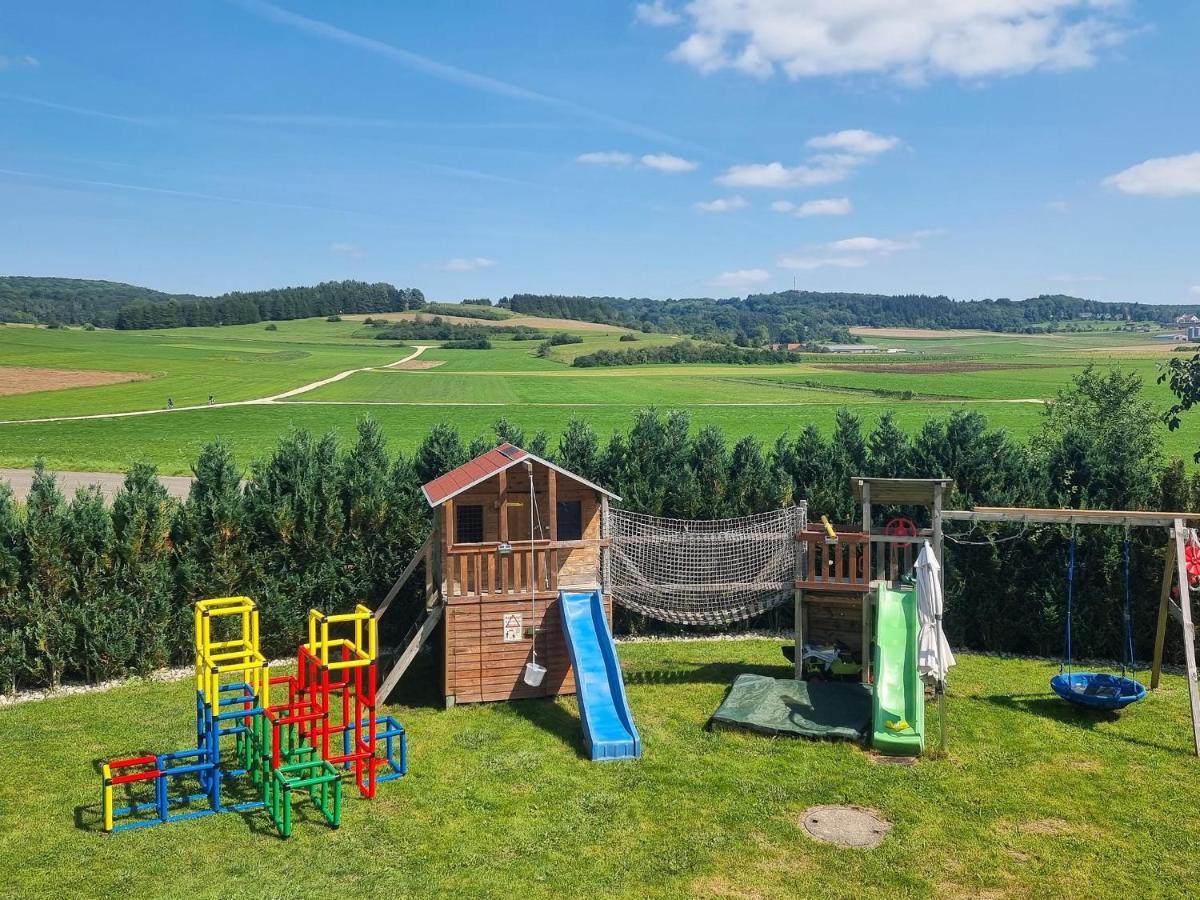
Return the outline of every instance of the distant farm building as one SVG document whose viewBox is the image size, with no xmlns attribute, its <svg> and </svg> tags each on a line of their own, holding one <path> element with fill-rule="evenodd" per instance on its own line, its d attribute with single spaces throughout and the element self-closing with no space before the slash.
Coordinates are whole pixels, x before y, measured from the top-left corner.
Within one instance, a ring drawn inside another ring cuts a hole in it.
<svg viewBox="0 0 1200 900">
<path fill-rule="evenodd" d="M 1190 341 L 1200 341 L 1200 326 L 1194 325 L 1187 328 L 1187 339 Z"/>
<path fill-rule="evenodd" d="M 1182 326 L 1187 325 L 1200 325 L 1200 318 L 1193 314 L 1183 314 L 1175 318 L 1175 323 Z"/>
<path fill-rule="evenodd" d="M 867 344 L 825 344 L 821 346 L 824 352 L 839 353 L 876 353 L 881 352 L 881 348 L 875 345 Z"/>
<path fill-rule="evenodd" d="M 802 351 L 805 345 L 802 343 L 794 343 L 774 343 L 770 344 L 770 349 L 773 351 L 788 351 L 795 352 Z"/>
</svg>

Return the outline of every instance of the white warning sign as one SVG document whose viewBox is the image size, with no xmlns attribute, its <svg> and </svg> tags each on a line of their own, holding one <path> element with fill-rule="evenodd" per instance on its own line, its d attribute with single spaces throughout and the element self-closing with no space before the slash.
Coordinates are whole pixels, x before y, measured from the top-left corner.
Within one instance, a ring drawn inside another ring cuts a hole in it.
<svg viewBox="0 0 1200 900">
<path fill-rule="evenodd" d="M 523 617 L 521 613 L 505 613 L 503 619 L 503 628 L 504 642 L 517 642 L 523 640 Z"/>
</svg>

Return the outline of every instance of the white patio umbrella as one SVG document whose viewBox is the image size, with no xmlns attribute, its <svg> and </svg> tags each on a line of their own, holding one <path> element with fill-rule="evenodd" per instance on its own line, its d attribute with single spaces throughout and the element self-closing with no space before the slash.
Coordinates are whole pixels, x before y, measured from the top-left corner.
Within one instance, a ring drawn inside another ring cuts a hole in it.
<svg viewBox="0 0 1200 900">
<path fill-rule="evenodd" d="M 944 697 L 946 677 L 949 668 L 956 663 L 942 627 L 943 605 L 943 595 L 940 565 L 929 542 L 925 541 L 915 565 L 917 585 L 917 602 L 919 627 L 918 642 L 918 670 L 921 676 L 935 684 L 938 700 L 940 739 L 941 748 L 945 750 L 945 730 Z"/>
</svg>

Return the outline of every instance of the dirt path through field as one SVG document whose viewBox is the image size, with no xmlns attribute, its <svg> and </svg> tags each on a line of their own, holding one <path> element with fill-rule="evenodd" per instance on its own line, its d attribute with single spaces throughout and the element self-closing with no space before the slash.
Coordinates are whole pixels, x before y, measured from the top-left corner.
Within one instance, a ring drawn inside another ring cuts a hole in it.
<svg viewBox="0 0 1200 900">
<path fill-rule="evenodd" d="M 415 359 L 432 345 L 414 345 L 412 354 L 384 366 L 368 366 L 347 370 L 326 378 L 266 397 L 210 404 L 107 413 L 0 421 L 0 425 L 10 425 L 108 419 L 203 410 L 223 409 L 237 407 L 272 404 L 292 398 L 342 380 L 358 373 L 398 367 Z"/>
</svg>

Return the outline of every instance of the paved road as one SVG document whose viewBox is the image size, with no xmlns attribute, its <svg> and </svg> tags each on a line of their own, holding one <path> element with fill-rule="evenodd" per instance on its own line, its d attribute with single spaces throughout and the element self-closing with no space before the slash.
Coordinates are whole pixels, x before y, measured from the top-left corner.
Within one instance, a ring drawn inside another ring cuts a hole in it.
<svg viewBox="0 0 1200 900">
<path fill-rule="evenodd" d="M 109 501 L 124 484 L 125 474 L 113 473 L 75 472 L 56 472 L 58 486 L 68 498 L 72 496 L 78 487 L 95 484 L 100 486 Z M 33 471 L 29 469 L 18 469 L 0 468 L 0 479 L 9 483 L 17 497 L 23 500 L 27 495 L 32 483 Z M 193 478 L 186 476 L 159 476 L 160 481 L 171 495 L 180 499 L 186 499 Z"/>
<path fill-rule="evenodd" d="M 42 423 L 119 418 L 184 412 L 191 411 L 220 409 L 243 406 L 273 404 L 303 394 L 362 372 L 393 368 L 416 358 L 431 345 L 414 345 L 414 351 L 409 355 L 388 365 L 362 367 L 344 371 L 333 376 L 273 395 L 266 397 L 244 400 L 201 405 L 107 413 L 52 417 L 32 419 L 0 421 L 0 425 Z"/>
</svg>

